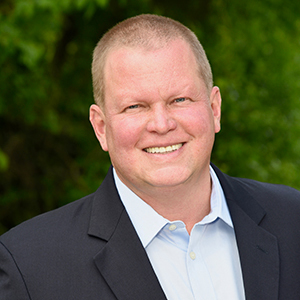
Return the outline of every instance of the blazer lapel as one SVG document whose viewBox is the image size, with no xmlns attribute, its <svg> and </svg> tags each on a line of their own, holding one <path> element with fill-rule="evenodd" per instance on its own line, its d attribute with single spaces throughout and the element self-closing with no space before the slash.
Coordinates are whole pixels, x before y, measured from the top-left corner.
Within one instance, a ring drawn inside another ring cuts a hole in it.
<svg viewBox="0 0 300 300">
<path fill-rule="evenodd" d="M 105 245 L 95 254 L 94 261 L 99 271 L 118 299 L 124 300 L 141 299 L 145 300 L 160 299 L 166 299 L 162 289 L 154 272 L 144 249 L 127 214 L 116 190 L 111 170 L 95 195 L 90 222 L 89 235 L 105 240 Z M 223 188 L 234 226 L 241 264 L 246 298 L 248 300 L 278 300 L 279 262 L 279 255 L 276 237 L 271 234 L 261 226 L 266 213 L 252 196 L 245 184 L 220 172 L 217 168 L 213 166 Z"/>
<path fill-rule="evenodd" d="M 162 289 L 156 276 L 146 253 L 139 239 L 127 213 L 118 195 L 114 182 L 111 170 L 95 195 L 90 225 L 89 234 L 107 241 L 105 245 L 94 257 L 94 261 L 99 271 L 118 299 L 124 300 L 141 299 L 145 300 L 160 299 L 166 299 Z"/>
<path fill-rule="evenodd" d="M 234 226 L 239 253 L 243 277 L 246 300 L 274 300 L 278 299 L 279 272 L 279 251 L 276 237 L 263 228 L 263 220 L 266 216 L 266 213 L 253 197 L 246 184 L 242 184 L 240 179 L 232 178 L 222 173 L 214 166 L 213 166 L 218 176 L 224 192 Z"/>
</svg>

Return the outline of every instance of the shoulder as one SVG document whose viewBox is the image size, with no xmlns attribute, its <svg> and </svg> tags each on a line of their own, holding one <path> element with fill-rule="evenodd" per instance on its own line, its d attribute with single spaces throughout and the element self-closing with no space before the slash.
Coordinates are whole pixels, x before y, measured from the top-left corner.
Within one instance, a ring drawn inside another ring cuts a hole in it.
<svg viewBox="0 0 300 300">
<path fill-rule="evenodd" d="M 250 179 L 234 177 L 231 177 L 226 175 L 232 183 L 234 183 L 241 186 L 244 190 L 254 194 L 259 196 L 259 194 L 277 197 L 290 197 L 294 198 L 299 199 L 300 193 L 300 191 L 291 187 L 285 185 L 262 182 Z"/>
<path fill-rule="evenodd" d="M 9 245 L 19 245 L 23 243 L 27 244 L 40 243 L 55 239 L 63 238 L 66 236 L 71 236 L 73 232 L 84 229 L 86 231 L 90 217 L 94 194 L 90 194 L 90 195 L 70 203 L 59 208 L 45 213 L 26 221 L 11 229 L 0 237 L 0 242 Z M 82 225 L 86 224 L 86 226 Z"/>
<path fill-rule="evenodd" d="M 267 183 L 249 179 L 241 178 L 229 177 L 229 181 L 238 189 L 243 191 L 244 193 L 249 195 L 254 198 L 260 203 L 264 205 L 280 206 L 285 207 L 287 206 L 300 208 L 300 191 L 288 186 L 284 185 Z"/>
<path fill-rule="evenodd" d="M 216 166 L 212 165 L 220 181 L 222 187 L 225 193 L 231 197 L 236 198 L 235 196 L 240 195 L 247 198 L 250 197 L 257 199 L 257 201 L 264 203 L 264 202 L 275 201 L 279 203 L 286 203 L 295 204 L 296 206 L 300 205 L 300 191 L 288 186 L 284 185 L 277 184 L 267 183 L 245 178 L 233 177 L 230 176 L 221 172 Z"/>
<path fill-rule="evenodd" d="M 300 192 L 297 190 L 288 186 L 261 182 L 249 179 L 239 178 L 232 177 L 225 175 L 226 179 L 224 185 L 224 191 L 227 202 L 232 214 L 232 208 L 236 205 L 240 207 L 243 211 L 265 229 L 282 241 L 291 245 L 298 244 L 293 248 L 300 249 L 299 237 L 300 219 Z"/>
<path fill-rule="evenodd" d="M 30 247 L 44 248 L 47 252 L 47 245 L 51 248 L 61 245 L 68 247 L 68 243 L 75 243 L 81 241 L 81 245 L 86 241 L 91 240 L 88 233 L 94 228 L 106 230 L 109 222 L 113 217 L 118 218 L 118 214 L 120 214 L 123 208 L 119 202 L 118 194 L 115 187 L 112 175 L 112 171 L 110 170 L 98 189 L 93 193 L 59 208 L 37 216 L 29 220 L 24 222 L 8 231 L 0 237 L 0 242 L 6 245 L 11 245 L 11 247 L 19 247 L 30 245 Z"/>
<path fill-rule="evenodd" d="M 219 179 L 228 204 L 235 203 L 255 219 L 257 215 L 267 213 L 265 220 L 270 218 L 278 224 L 280 223 L 283 225 L 287 223 L 292 223 L 289 221 L 295 221 L 300 225 L 300 220 L 299 216 L 300 212 L 300 191 L 297 190 L 288 186 L 268 183 L 260 182 L 255 180 L 235 177 L 232 177 L 223 173 L 217 168 L 213 166 Z"/>
</svg>

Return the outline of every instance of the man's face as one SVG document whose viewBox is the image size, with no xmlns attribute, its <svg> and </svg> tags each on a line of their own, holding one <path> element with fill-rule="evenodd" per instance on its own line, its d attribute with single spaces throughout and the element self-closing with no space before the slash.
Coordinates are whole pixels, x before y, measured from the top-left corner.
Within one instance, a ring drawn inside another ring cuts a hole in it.
<svg viewBox="0 0 300 300">
<path fill-rule="evenodd" d="M 145 193 L 150 189 L 171 188 L 200 180 L 203 174 L 208 172 L 211 151 L 213 146 L 215 133 L 220 130 L 220 110 L 221 100 L 218 87 L 214 87 L 209 94 L 203 81 L 199 76 L 195 57 L 189 46 L 183 41 L 179 39 L 169 43 L 166 47 L 156 50 L 147 51 L 141 48 L 119 48 L 109 53 L 105 68 L 105 107 L 103 113 L 96 104 L 91 107 L 91 122 L 104 151 L 108 151 L 113 165 L 120 179 L 130 188 L 138 194 Z"/>
</svg>

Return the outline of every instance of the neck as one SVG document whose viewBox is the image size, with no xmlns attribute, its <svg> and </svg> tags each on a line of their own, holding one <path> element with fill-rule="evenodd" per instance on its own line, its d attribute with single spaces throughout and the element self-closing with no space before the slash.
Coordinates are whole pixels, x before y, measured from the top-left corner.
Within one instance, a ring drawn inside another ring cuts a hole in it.
<svg viewBox="0 0 300 300">
<path fill-rule="evenodd" d="M 209 171 L 206 177 L 196 182 L 188 182 L 179 186 L 168 188 L 155 188 L 151 187 L 147 192 L 137 189 L 133 190 L 136 194 L 154 209 L 158 213 L 170 221 L 180 220 L 185 223 L 187 231 L 190 233 L 195 224 L 201 221 L 210 212 L 211 180 Z"/>
</svg>

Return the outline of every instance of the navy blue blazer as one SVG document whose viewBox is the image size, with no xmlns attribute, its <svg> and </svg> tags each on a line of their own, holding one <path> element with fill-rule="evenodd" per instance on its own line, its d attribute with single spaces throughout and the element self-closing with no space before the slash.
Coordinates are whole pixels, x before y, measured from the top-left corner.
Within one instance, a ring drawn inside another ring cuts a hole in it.
<svg viewBox="0 0 300 300">
<path fill-rule="evenodd" d="M 104 181 L 95 193 L 58 209 L 36 217 L 12 229 L 0 237 L 0 300 L 7 300 L 74 300 L 78 299 L 123 300 L 160 300 L 166 298 L 150 263 L 146 253 L 124 208 L 115 186 L 111 168 Z M 300 300 L 300 192 L 285 186 L 268 184 L 246 179 L 233 178 L 226 175 L 213 166 L 222 185 L 234 225 L 240 258 L 246 297 L 247 300 Z"/>
</svg>

